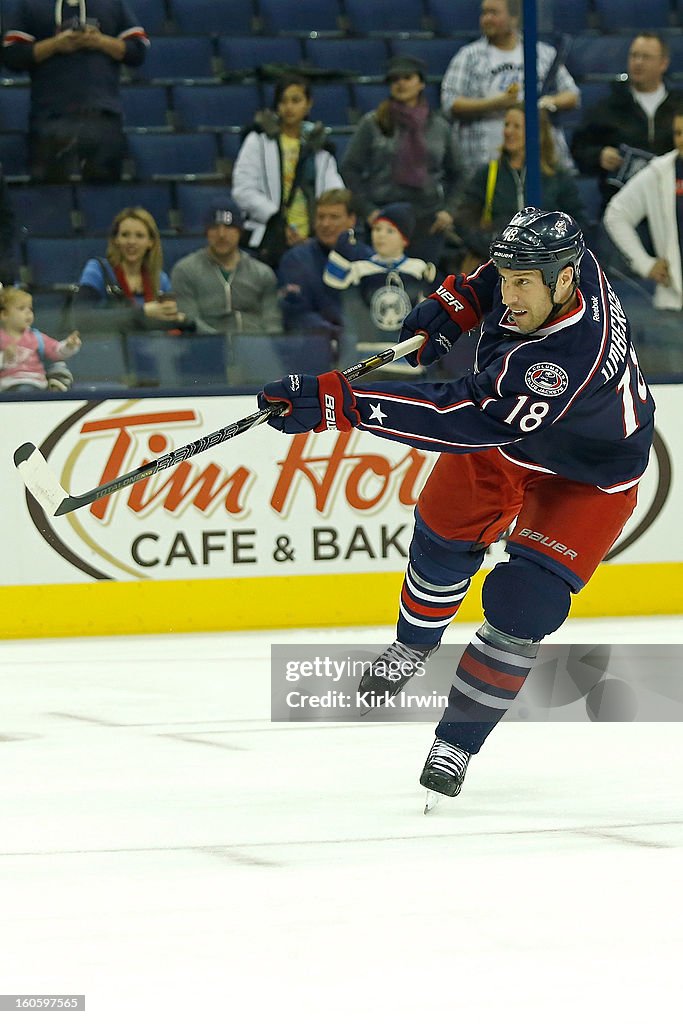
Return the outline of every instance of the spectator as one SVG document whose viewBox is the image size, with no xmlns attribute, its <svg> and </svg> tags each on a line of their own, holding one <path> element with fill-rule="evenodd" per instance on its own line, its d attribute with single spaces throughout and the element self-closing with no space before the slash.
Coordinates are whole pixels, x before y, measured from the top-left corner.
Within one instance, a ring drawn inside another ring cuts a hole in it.
<svg viewBox="0 0 683 1024">
<path fill-rule="evenodd" d="M 344 292 L 344 326 L 340 358 L 342 365 L 353 363 L 363 352 L 374 351 L 394 342 L 396 333 L 415 304 L 423 300 L 428 290 L 423 284 L 433 282 L 436 276 L 435 264 L 405 254 L 417 222 L 411 203 L 392 203 L 378 211 L 371 228 L 372 246 L 357 242 L 352 231 L 342 234 L 330 254 L 324 275 L 325 284 Z M 383 369 L 390 372 L 415 372 L 404 359 Z"/>
<path fill-rule="evenodd" d="M 184 326 L 190 326 L 184 313 L 179 312 L 175 296 L 171 292 L 170 279 L 162 268 L 163 255 L 159 230 L 153 216 L 142 207 L 127 207 L 118 213 L 111 225 L 105 259 L 95 258 L 88 260 L 80 277 L 77 304 L 102 308 L 111 304 L 137 308 L 142 316 L 135 317 L 131 326 L 153 329 Z"/>
<path fill-rule="evenodd" d="M 244 223 L 243 214 L 235 202 L 228 197 L 224 203 L 209 209 L 205 218 L 207 246 L 179 260 L 172 270 L 172 281 L 180 309 L 195 321 L 198 332 L 204 334 L 228 333 L 232 331 L 250 333 L 281 333 L 282 319 L 278 304 L 276 278 L 272 269 L 239 248 L 241 233 Z"/>
<path fill-rule="evenodd" d="M 460 271 L 467 273 L 488 260 L 491 241 L 525 205 L 526 156 L 525 151 L 525 112 L 522 104 L 516 104 L 507 111 L 504 122 L 502 147 L 498 158 L 477 169 L 464 190 L 455 215 L 456 228 L 469 250 Z M 540 147 L 542 207 L 546 209 L 559 209 L 569 214 L 580 224 L 584 220 L 585 211 L 573 176 L 558 168 L 558 164 L 550 121 L 545 110 L 540 110 Z"/>
<path fill-rule="evenodd" d="M 15 245 L 15 219 L 4 174 L 0 164 L 0 287 L 4 284 L 11 284 L 16 280 L 17 272 Z"/>
<path fill-rule="evenodd" d="M 275 268 L 286 249 L 310 237 L 314 219 L 315 199 L 325 190 L 344 187 L 333 153 L 327 147 L 324 127 L 321 122 L 311 123 L 307 118 L 313 104 L 310 82 L 303 75 L 291 74 L 278 79 L 274 92 L 274 112 L 266 109 L 257 115 L 253 129 L 248 132 L 234 164 L 232 182 L 234 198 L 247 215 L 245 226 L 250 232 L 249 247 L 263 260 Z"/>
<path fill-rule="evenodd" d="M 61 361 L 76 353 L 82 347 L 78 332 L 73 332 L 61 342 L 33 328 L 34 315 L 31 295 L 23 290 L 10 286 L 0 290 L 0 392 L 33 392 L 47 389 L 64 391 L 74 379 Z"/>
<path fill-rule="evenodd" d="M 424 62 L 412 56 L 404 55 L 389 60 L 386 75 L 390 95 L 360 120 L 342 161 L 342 174 L 356 201 L 359 212 L 371 226 L 380 208 L 389 203 L 408 202 L 412 204 L 416 217 L 416 226 L 410 248 L 410 255 L 437 262 L 443 249 L 445 236 L 453 224 L 452 209 L 461 172 L 448 125 L 439 112 L 432 111 L 424 94 L 426 69 Z"/>
<path fill-rule="evenodd" d="M 281 259 L 278 270 L 279 293 L 286 331 L 314 331 L 323 333 L 331 339 L 339 339 L 342 325 L 342 312 L 339 292 L 323 282 L 323 275 L 329 254 L 341 234 L 355 227 L 356 219 L 351 191 L 345 189 L 332 189 L 325 192 L 318 198 L 314 223 L 314 237 L 288 250 Z"/>
<path fill-rule="evenodd" d="M 643 160 L 634 159 L 633 150 L 645 151 L 645 154 L 664 155 L 671 145 L 671 124 L 674 111 L 682 104 L 683 94 L 668 91 L 664 78 L 669 65 L 669 48 L 664 39 L 656 33 L 642 32 L 633 39 L 628 54 L 628 79 L 613 82 L 608 96 L 587 111 L 573 138 L 571 151 L 582 174 L 597 175 L 605 205 L 631 173 L 642 166 Z"/>
<path fill-rule="evenodd" d="M 145 32 L 124 0 L 91 0 L 72 3 L 57 0 L 55 5 L 44 0 L 21 0 L 4 36 L 4 62 L 14 71 L 28 71 L 31 77 L 31 100 L 29 126 L 30 172 L 35 180 L 62 183 L 77 174 L 90 181 L 116 181 L 120 179 L 125 147 L 120 90 L 120 65 L 139 66 L 143 61 L 148 40 Z"/>
<path fill-rule="evenodd" d="M 482 0 L 480 23 L 482 35 L 478 40 L 461 48 L 452 59 L 442 80 L 441 97 L 443 112 L 453 120 L 454 132 L 461 158 L 468 167 L 476 167 L 495 158 L 501 145 L 505 112 L 523 99 L 523 47 L 519 30 L 520 0 Z M 538 42 L 536 49 L 540 105 L 551 112 L 573 109 L 579 105 L 580 95 L 578 88 L 564 65 L 556 63 L 556 50 L 546 43 Z M 563 134 L 558 128 L 555 133 L 560 162 L 570 168 L 571 160 Z"/>
<path fill-rule="evenodd" d="M 680 314 L 683 304 L 682 248 L 683 238 L 683 105 L 673 118 L 673 139 L 676 148 L 652 160 L 626 183 L 608 203 L 604 217 L 604 226 L 611 239 L 636 274 L 655 285 L 652 303 L 659 312 L 653 319 L 651 310 L 645 310 L 642 324 L 636 310 L 635 325 L 644 331 L 643 368 L 649 372 L 682 372 L 683 368 L 680 340 L 683 319 Z M 636 229 L 643 220 L 647 223 L 654 254 L 648 253 Z"/>
</svg>

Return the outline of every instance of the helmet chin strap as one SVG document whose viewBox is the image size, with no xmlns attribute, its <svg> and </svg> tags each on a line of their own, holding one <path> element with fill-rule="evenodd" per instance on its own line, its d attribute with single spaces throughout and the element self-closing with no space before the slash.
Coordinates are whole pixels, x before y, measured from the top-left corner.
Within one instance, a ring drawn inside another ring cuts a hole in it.
<svg viewBox="0 0 683 1024">
<path fill-rule="evenodd" d="M 549 314 L 537 330 L 543 329 L 556 319 L 559 313 L 572 299 L 576 293 L 577 287 L 575 273 L 573 279 L 573 288 L 566 300 L 560 304 L 555 301 L 554 294 L 557 288 L 557 279 L 552 289 L 547 285 L 550 295 L 552 306 Z"/>
</svg>

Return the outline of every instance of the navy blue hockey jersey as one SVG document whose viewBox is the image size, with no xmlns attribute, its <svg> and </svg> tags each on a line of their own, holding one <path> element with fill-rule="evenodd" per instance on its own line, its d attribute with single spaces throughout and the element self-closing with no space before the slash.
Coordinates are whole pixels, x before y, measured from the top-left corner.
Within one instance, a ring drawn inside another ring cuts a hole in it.
<svg viewBox="0 0 683 1024">
<path fill-rule="evenodd" d="M 531 335 L 524 335 L 509 318 L 509 308 L 503 304 L 497 267 L 488 262 L 466 281 L 474 290 L 483 316 L 474 371 L 450 383 L 384 383 L 353 388 L 362 421 L 360 429 L 425 450 L 460 453 L 497 448 L 503 456 L 519 466 L 595 485 L 608 492 L 624 490 L 636 483 L 646 468 L 654 430 L 654 402 L 638 366 L 628 321 L 617 297 L 593 254 L 587 250 L 582 261 L 577 308 Z"/>
</svg>

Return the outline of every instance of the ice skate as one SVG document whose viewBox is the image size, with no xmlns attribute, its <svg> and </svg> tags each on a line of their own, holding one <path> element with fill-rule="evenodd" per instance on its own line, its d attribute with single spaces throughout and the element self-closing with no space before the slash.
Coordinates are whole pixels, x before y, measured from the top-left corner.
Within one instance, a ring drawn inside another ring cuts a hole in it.
<svg viewBox="0 0 683 1024">
<path fill-rule="evenodd" d="M 455 797 L 460 793 L 471 754 L 457 746 L 436 738 L 433 743 L 428 755 L 420 777 L 420 784 L 431 792 L 427 796 L 424 814 L 428 813 L 436 804 L 441 796 Z"/>
<path fill-rule="evenodd" d="M 396 640 L 376 659 L 362 677 L 358 689 L 361 715 L 365 715 L 374 708 L 381 707 L 400 692 L 406 684 L 423 666 L 440 645 L 439 643 L 432 647 L 413 648 Z"/>
</svg>

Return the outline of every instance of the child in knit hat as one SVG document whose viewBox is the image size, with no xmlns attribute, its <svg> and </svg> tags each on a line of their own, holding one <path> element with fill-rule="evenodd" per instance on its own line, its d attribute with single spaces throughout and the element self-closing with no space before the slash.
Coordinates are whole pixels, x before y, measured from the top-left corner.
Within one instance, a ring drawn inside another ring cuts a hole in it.
<svg viewBox="0 0 683 1024">
<path fill-rule="evenodd" d="M 340 347 L 341 363 L 353 362 L 358 353 L 371 350 L 393 343 L 405 317 L 417 302 L 422 301 L 429 290 L 423 286 L 434 281 L 437 268 L 431 263 L 404 255 L 417 221 L 410 203 L 390 203 L 381 209 L 372 224 L 372 246 L 357 241 L 353 231 L 343 232 L 330 252 L 323 276 L 324 282 L 331 287 L 346 291 L 344 298 L 345 318 L 344 338 Z M 397 367 L 408 369 L 401 360 Z M 357 335 L 358 340 L 354 345 L 350 339 Z"/>
</svg>

